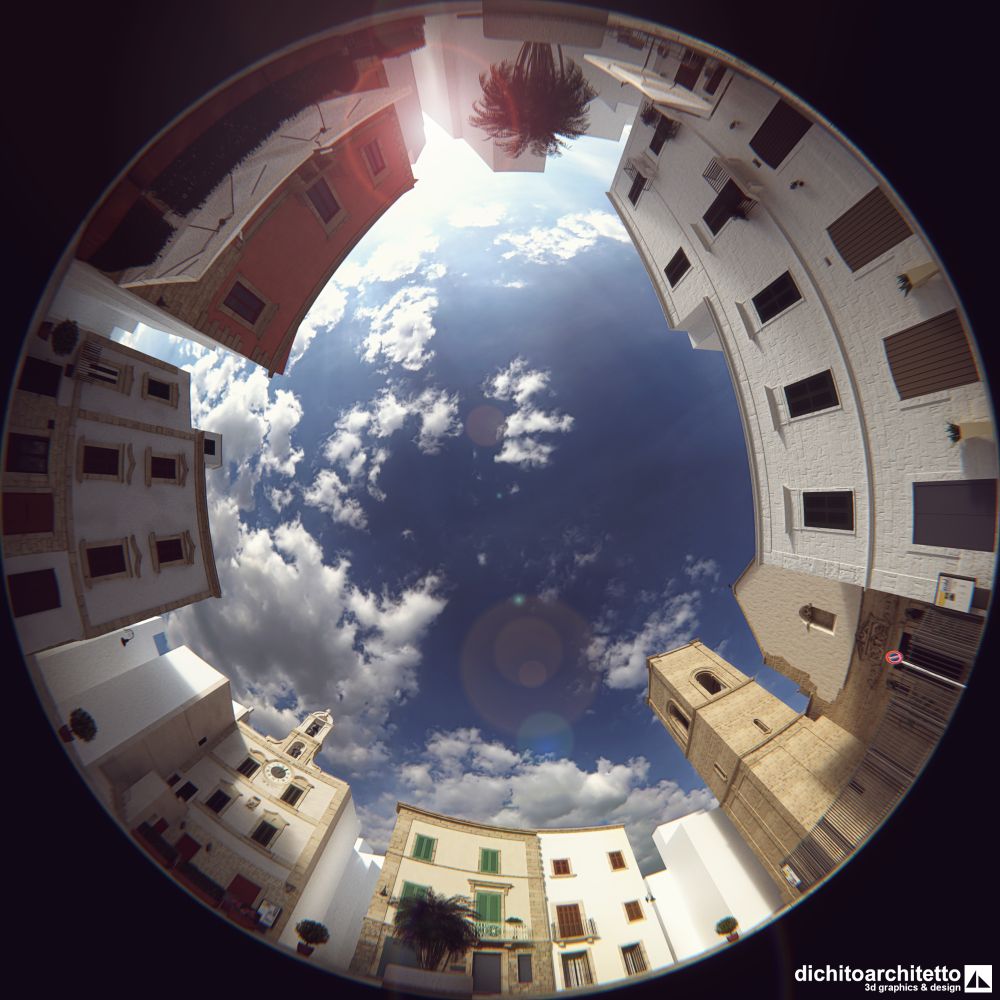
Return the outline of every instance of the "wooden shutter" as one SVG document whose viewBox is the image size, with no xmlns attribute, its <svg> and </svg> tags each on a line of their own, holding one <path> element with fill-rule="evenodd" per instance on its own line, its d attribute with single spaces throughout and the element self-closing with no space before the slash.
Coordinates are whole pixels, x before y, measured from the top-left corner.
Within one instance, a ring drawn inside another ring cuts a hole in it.
<svg viewBox="0 0 1000 1000">
<path fill-rule="evenodd" d="M 9 535 L 42 532 L 52 532 L 54 528 L 54 510 L 53 493 L 31 493 L 3 492 L 3 535 Z"/>
<path fill-rule="evenodd" d="M 683 57 L 682 61 L 675 74 L 674 83 L 689 90 L 693 89 L 706 62 L 706 57 L 687 48 Z"/>
<path fill-rule="evenodd" d="M 121 452 L 117 447 L 113 448 L 89 445 L 85 445 L 83 459 L 83 473 L 87 475 L 102 475 L 115 476 L 119 475 L 120 456 Z"/>
<path fill-rule="evenodd" d="M 880 188 L 875 188 L 829 226 L 827 231 L 837 251 L 853 273 L 911 235 L 911 229 Z"/>
<path fill-rule="evenodd" d="M 784 101 L 779 100 L 750 141 L 749 145 L 762 161 L 773 168 L 777 168 L 808 130 L 812 123 Z"/>
<path fill-rule="evenodd" d="M 264 302 L 238 280 L 228 294 L 223 303 L 226 307 L 252 325 L 256 323 L 265 306 Z"/>
<path fill-rule="evenodd" d="M 427 891 L 427 887 L 420 885 L 411 883 L 404 881 L 399 899 L 404 900 L 410 898 L 425 898 Z"/>
<path fill-rule="evenodd" d="M 261 891 L 261 887 L 238 873 L 228 885 L 226 890 L 228 894 L 240 903 L 249 906 L 253 905 Z"/>
<path fill-rule="evenodd" d="M 88 568 L 90 577 L 95 578 L 125 573 L 129 572 L 123 544 L 94 547 L 86 549 Z"/>
<path fill-rule="evenodd" d="M 60 607 L 61 603 L 57 578 L 54 569 L 44 569 L 24 573 L 12 574 L 7 578 L 12 614 L 16 618 Z"/>
<path fill-rule="evenodd" d="M 584 929 L 582 916 L 578 904 L 556 905 L 556 913 L 560 937 L 565 938 L 584 937 Z"/>
<path fill-rule="evenodd" d="M 484 873 L 499 874 L 499 851 L 490 849 L 480 849 L 480 865 L 479 870 Z"/>
<path fill-rule="evenodd" d="M 46 396 L 57 397 L 64 369 L 59 365 L 30 356 L 25 359 L 18 384 L 18 389 Z"/>
<path fill-rule="evenodd" d="M 892 376 L 901 401 L 929 393 L 972 383 L 979 381 L 978 371 L 957 311 L 951 310 L 885 338 L 884 347 Z"/>
<path fill-rule="evenodd" d="M 164 564 L 184 561 L 184 554 L 182 544 L 180 538 L 172 538 L 164 540 L 156 541 L 157 557 L 160 564 Z"/>
<path fill-rule="evenodd" d="M 430 861 L 433 859 L 435 840 L 423 835 L 417 834 L 414 846 L 413 857 L 421 860 Z"/>
<path fill-rule="evenodd" d="M 919 544 L 982 551 L 993 551 L 995 547 L 997 500 L 997 480 L 993 479 L 972 480 L 917 482 L 913 483 L 913 542 Z"/>
<path fill-rule="evenodd" d="M 568 859 L 554 859 L 552 863 L 553 865 L 553 875 L 570 875 L 570 863 Z"/>
<path fill-rule="evenodd" d="M 643 913 L 641 905 L 638 901 L 630 901 L 625 903 L 626 914 L 629 921 L 635 921 L 643 918 Z"/>
<path fill-rule="evenodd" d="M 197 787 L 192 782 L 187 782 L 175 793 L 179 799 L 180 798 L 185 801 L 189 800 L 197 791 Z"/>
<path fill-rule="evenodd" d="M 690 269 L 690 263 L 682 247 L 675 254 L 668 263 L 664 269 L 664 273 L 670 286 L 674 287 L 680 279 Z"/>
<path fill-rule="evenodd" d="M 609 859 L 612 870 L 621 870 L 627 867 L 625 862 L 622 851 L 609 852 Z"/>
<path fill-rule="evenodd" d="M 472 989 L 473 993 L 488 994 L 499 994 L 502 988 L 501 965 L 501 954 L 493 952 L 474 952 L 472 975 L 473 980 Z"/>
<path fill-rule="evenodd" d="M 496 923 L 501 922 L 502 897 L 500 893 L 490 892 L 477 892 L 475 897 L 476 905 L 476 911 L 480 920 Z"/>
<path fill-rule="evenodd" d="M 524 955 L 518 955 L 518 983 L 529 983 L 533 982 L 532 957 L 530 954 Z"/>
<path fill-rule="evenodd" d="M 49 438 L 36 435 L 9 433 L 7 445 L 6 471 L 44 474 L 48 473 Z"/>
</svg>

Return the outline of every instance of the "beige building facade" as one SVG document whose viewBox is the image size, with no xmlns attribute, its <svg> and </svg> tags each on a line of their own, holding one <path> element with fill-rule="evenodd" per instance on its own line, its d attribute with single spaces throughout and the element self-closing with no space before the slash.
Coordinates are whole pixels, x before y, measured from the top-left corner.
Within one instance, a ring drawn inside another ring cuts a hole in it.
<svg viewBox="0 0 1000 1000">
<path fill-rule="evenodd" d="M 3 446 L 3 551 L 8 595 L 21 645 L 27 654 L 74 640 L 91 638 L 199 600 L 221 595 L 207 513 L 206 468 L 221 462 L 221 437 L 191 427 L 189 373 L 87 330 L 79 330 L 77 342 L 68 355 L 55 352 L 56 324 L 49 322 L 32 337 L 16 377 Z"/>
<path fill-rule="evenodd" d="M 496 827 L 446 817 L 400 803 L 397 807 L 397 820 L 385 857 L 380 878 L 365 919 L 350 970 L 357 977 L 382 983 L 396 966 L 415 967 L 415 956 L 393 939 L 393 922 L 399 900 L 432 889 L 437 895 L 467 897 L 480 915 L 475 924 L 483 944 L 447 969 L 445 983 L 464 985 L 466 992 L 498 992 L 516 994 L 550 994 L 555 992 L 541 851 L 536 832 Z"/>
</svg>

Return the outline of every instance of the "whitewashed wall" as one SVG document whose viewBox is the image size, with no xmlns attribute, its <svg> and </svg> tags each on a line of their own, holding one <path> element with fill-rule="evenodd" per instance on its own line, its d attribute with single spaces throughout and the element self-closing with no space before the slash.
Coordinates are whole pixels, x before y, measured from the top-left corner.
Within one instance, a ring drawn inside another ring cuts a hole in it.
<svg viewBox="0 0 1000 1000">
<path fill-rule="evenodd" d="M 587 949 L 596 984 L 609 983 L 628 978 L 621 947 L 642 942 L 651 971 L 671 965 L 673 958 L 652 906 L 646 900 L 647 890 L 627 836 L 622 827 L 604 827 L 567 832 L 539 832 L 550 921 L 555 922 L 556 904 L 579 903 L 585 920 L 594 919 L 599 935 L 593 942 L 572 942 L 564 945 L 552 944 L 557 990 L 566 989 L 561 955 Z M 629 922 L 624 903 L 638 900 L 645 915 L 642 920 Z M 553 859 L 569 859 L 572 875 L 553 876 Z M 612 870 L 608 853 L 621 850 L 626 862 L 626 869 Z"/>
<path fill-rule="evenodd" d="M 895 277 L 914 264 L 933 257 L 916 234 L 853 274 L 834 248 L 825 228 L 879 183 L 876 174 L 831 132 L 816 123 L 777 169 L 754 167 L 748 142 L 776 102 L 777 94 L 753 81 L 736 76 L 708 122 L 677 114 L 682 129 L 659 153 L 656 175 L 634 209 L 627 197 L 631 183 L 623 164 L 646 150 L 653 130 L 636 120 L 609 196 L 632 234 L 674 329 L 685 330 L 687 317 L 703 313 L 705 298 L 718 318 L 723 349 L 745 424 L 757 512 L 758 554 L 764 562 L 924 600 L 932 600 L 939 571 L 977 577 L 981 587 L 992 585 L 994 553 L 931 548 L 912 543 L 912 482 L 939 479 L 996 477 L 996 448 L 974 455 L 967 445 L 951 445 L 944 425 L 989 416 L 988 392 L 982 382 L 901 402 L 892 381 L 882 344 L 884 337 L 957 306 L 949 287 L 940 275 L 904 298 Z M 717 195 L 701 174 L 715 155 L 740 160 L 737 170 L 760 188 L 750 220 L 730 220 L 713 239 L 701 218 Z M 827 489 L 854 490 L 855 527 L 849 532 L 802 528 L 800 492 Z M 781 387 L 826 369 L 832 370 L 841 404 L 837 409 L 789 419 Z M 757 322 L 750 299 L 787 269 L 802 293 L 802 300 L 766 324 Z M 671 290 L 662 270 L 681 247 L 693 266 Z M 736 304 L 744 302 L 756 329 L 751 339 Z M 789 492 L 792 525 L 786 525 L 786 488 Z M 770 407 L 765 388 L 775 390 L 776 409 Z M 710 242 L 707 250 L 694 227 Z M 806 182 L 792 191 L 792 180 Z"/>
</svg>

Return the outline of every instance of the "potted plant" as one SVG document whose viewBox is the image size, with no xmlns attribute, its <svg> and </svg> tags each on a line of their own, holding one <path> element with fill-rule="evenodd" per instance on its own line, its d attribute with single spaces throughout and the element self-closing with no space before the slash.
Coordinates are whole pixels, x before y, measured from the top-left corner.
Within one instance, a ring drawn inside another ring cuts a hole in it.
<svg viewBox="0 0 1000 1000">
<path fill-rule="evenodd" d="M 296 931 L 301 940 L 297 946 L 298 952 L 306 956 L 313 954 L 315 946 L 326 943 L 329 939 L 329 931 L 323 923 L 312 920 L 302 920 L 296 926 Z"/>
<path fill-rule="evenodd" d="M 949 422 L 947 426 L 948 437 L 954 444 L 963 439 L 978 438 L 993 439 L 993 426 L 990 420 L 974 420 L 972 421 L 963 421 L 960 425 Z"/>
<path fill-rule="evenodd" d="M 913 289 L 921 286 L 938 272 L 938 268 L 936 264 L 928 262 L 910 268 L 904 273 L 897 276 L 897 283 L 904 296 L 908 295 Z"/>
<path fill-rule="evenodd" d="M 78 325 L 74 322 L 67 320 L 59 323 L 53 330 L 51 337 L 51 344 L 53 352 L 57 355 L 64 356 L 71 354 L 76 347 L 79 335 Z"/>
<path fill-rule="evenodd" d="M 66 742 L 71 742 L 76 736 L 85 742 L 90 742 L 96 737 L 97 729 L 95 721 L 91 715 L 81 708 L 76 708 L 70 715 L 68 725 L 63 725 L 59 731 L 62 738 Z"/>
<path fill-rule="evenodd" d="M 718 921 L 715 929 L 717 934 L 726 937 L 727 941 L 733 942 L 739 939 L 738 922 L 734 916 L 730 915 Z"/>
<path fill-rule="evenodd" d="M 660 113 L 652 103 L 646 102 L 643 107 L 640 113 L 640 121 L 645 125 L 649 127 L 655 127 L 659 121 Z"/>
</svg>

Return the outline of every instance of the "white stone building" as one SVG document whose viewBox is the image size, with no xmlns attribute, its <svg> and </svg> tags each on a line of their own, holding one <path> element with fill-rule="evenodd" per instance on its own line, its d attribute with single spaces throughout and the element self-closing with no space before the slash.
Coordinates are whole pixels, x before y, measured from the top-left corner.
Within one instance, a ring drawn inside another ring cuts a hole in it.
<svg viewBox="0 0 1000 1000">
<path fill-rule="evenodd" d="M 714 930 L 721 919 L 731 915 L 738 920 L 740 934 L 745 933 L 767 921 L 784 906 L 784 900 L 768 874 L 721 809 L 700 811 L 658 826 L 653 834 L 653 840 L 666 868 L 645 878 L 654 910 L 677 962 L 695 957 L 725 941 Z"/>
<path fill-rule="evenodd" d="M 851 617 L 862 587 L 934 604 L 941 573 L 973 580 L 982 608 L 992 587 L 995 552 L 997 457 L 987 386 L 961 306 L 932 249 L 890 187 L 844 139 L 806 108 L 741 67 L 721 79 L 709 118 L 670 99 L 668 91 L 637 80 L 670 122 L 647 125 L 637 118 L 609 195 L 650 275 L 670 328 L 687 332 L 694 348 L 717 350 L 730 372 L 744 425 L 752 483 L 758 571 L 776 566 L 838 584 L 839 594 L 814 598 L 822 614 L 798 623 L 819 634 L 836 610 L 820 602 L 837 597 L 842 614 Z M 670 75 L 655 57 L 645 74 L 669 82 Z M 961 427 L 959 442 L 949 440 L 949 423 Z M 811 603 L 809 592 L 801 592 L 800 607 Z M 854 623 L 839 622 L 849 636 Z"/>
<path fill-rule="evenodd" d="M 596 985 L 604 986 L 670 966 L 674 959 L 652 904 L 623 825 L 537 832 L 542 854 L 557 991 Z"/>
<path fill-rule="evenodd" d="M 3 549 L 7 590 L 19 638 L 26 653 L 102 634 L 220 593 L 206 503 L 206 468 L 221 465 L 221 437 L 191 427 L 189 373 L 84 329 L 72 354 L 59 356 L 53 348 L 53 323 L 47 323 L 30 340 L 16 378 L 3 447 Z"/>
</svg>

